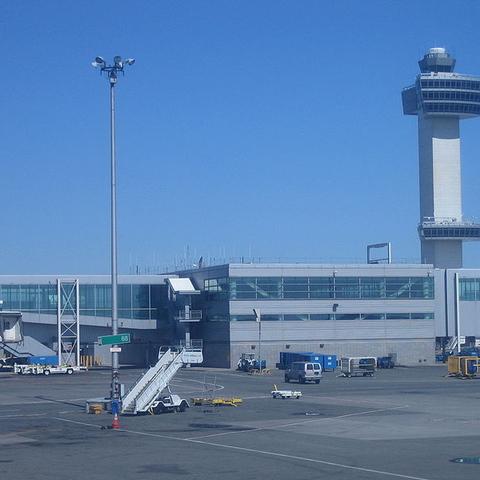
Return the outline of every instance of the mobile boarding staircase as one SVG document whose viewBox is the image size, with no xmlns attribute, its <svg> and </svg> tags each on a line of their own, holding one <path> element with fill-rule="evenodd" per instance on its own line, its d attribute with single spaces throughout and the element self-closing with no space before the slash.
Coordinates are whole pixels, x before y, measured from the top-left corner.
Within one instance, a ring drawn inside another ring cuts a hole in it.
<svg viewBox="0 0 480 480">
<path fill-rule="evenodd" d="M 450 337 L 446 345 L 445 346 L 445 350 L 447 351 L 456 349 L 458 344 L 458 338 L 457 336 L 454 336 Z"/>
<path fill-rule="evenodd" d="M 148 369 L 136 382 L 123 397 L 120 413 L 134 415 L 134 414 L 148 412 L 150 408 L 164 389 L 167 387 L 170 381 L 177 372 L 184 364 L 184 348 L 169 347 L 159 354 L 159 358 L 156 364 Z"/>
</svg>

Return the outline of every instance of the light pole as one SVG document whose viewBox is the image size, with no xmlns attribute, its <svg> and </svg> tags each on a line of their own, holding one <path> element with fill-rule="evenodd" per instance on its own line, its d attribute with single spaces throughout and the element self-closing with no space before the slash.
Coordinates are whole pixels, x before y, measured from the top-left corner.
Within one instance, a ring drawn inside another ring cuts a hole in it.
<svg viewBox="0 0 480 480">
<path fill-rule="evenodd" d="M 261 347 L 261 313 L 260 309 L 253 309 L 254 314 L 258 325 L 259 353 L 259 372 L 262 373 L 262 368 Z"/>
<path fill-rule="evenodd" d="M 113 60 L 113 65 L 107 65 L 103 57 L 97 56 L 92 64 L 96 68 L 100 67 L 100 74 L 106 73 L 110 86 L 110 122 L 111 144 L 111 287 L 112 321 L 112 335 L 118 335 L 118 285 L 117 262 L 117 236 L 116 201 L 116 162 L 115 139 L 115 86 L 117 82 L 119 73 L 124 74 L 124 66 L 133 64 L 136 60 L 128 58 L 124 60 L 119 56 L 115 56 Z M 119 401 L 120 397 L 119 370 L 118 345 L 112 345 L 112 370 L 111 399 Z"/>
</svg>

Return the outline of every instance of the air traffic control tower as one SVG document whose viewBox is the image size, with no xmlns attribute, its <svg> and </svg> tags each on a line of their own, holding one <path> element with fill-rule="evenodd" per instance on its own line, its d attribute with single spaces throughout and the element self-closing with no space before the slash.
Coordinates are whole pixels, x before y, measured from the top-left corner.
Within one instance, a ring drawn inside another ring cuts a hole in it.
<svg viewBox="0 0 480 480">
<path fill-rule="evenodd" d="M 462 216 L 460 141 L 459 120 L 480 116 L 480 77 L 454 73 L 455 59 L 448 54 L 444 48 L 431 48 L 419 63 L 421 73 L 416 77 L 415 84 L 403 90 L 402 95 L 404 115 L 418 115 L 419 161 L 420 204 L 420 223 L 418 229 L 420 237 L 422 263 L 429 263 L 438 268 L 463 268 L 462 242 L 480 240 L 480 225 L 464 221 Z"/>
</svg>

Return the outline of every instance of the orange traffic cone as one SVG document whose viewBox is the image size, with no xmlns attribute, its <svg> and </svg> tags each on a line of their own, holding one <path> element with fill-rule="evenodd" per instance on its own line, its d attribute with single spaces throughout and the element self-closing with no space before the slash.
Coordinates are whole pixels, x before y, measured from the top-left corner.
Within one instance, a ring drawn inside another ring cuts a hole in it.
<svg viewBox="0 0 480 480">
<path fill-rule="evenodd" d="M 116 412 L 114 415 L 113 421 L 111 427 L 113 429 L 119 429 L 120 427 L 119 421 L 118 419 L 118 415 Z"/>
</svg>

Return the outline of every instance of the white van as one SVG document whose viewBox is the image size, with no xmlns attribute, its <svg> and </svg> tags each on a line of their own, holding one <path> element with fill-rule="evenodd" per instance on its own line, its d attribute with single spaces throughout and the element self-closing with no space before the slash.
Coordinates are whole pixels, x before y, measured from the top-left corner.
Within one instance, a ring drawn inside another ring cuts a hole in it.
<svg viewBox="0 0 480 480">
<path fill-rule="evenodd" d="M 317 384 L 319 384 L 322 376 L 322 368 L 320 363 L 312 362 L 295 362 L 291 364 L 291 367 L 285 373 L 285 382 L 290 382 L 290 380 L 296 380 L 300 383 L 304 383 L 307 381 L 313 381 Z"/>
</svg>

